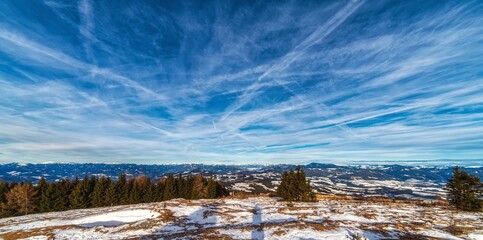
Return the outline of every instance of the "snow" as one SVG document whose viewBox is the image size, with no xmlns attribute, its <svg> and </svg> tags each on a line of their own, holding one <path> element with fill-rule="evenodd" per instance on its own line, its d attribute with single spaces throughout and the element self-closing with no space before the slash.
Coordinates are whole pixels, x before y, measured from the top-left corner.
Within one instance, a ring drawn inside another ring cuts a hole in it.
<svg viewBox="0 0 483 240">
<path fill-rule="evenodd" d="M 107 226 L 116 226 L 127 223 L 135 222 L 143 220 L 150 218 L 154 218 L 159 216 L 159 213 L 149 210 L 128 210 L 126 211 L 119 211 L 107 213 L 99 215 L 91 216 L 75 220 L 70 223 L 72 224 L 84 227 Z"/>
<path fill-rule="evenodd" d="M 249 183 L 239 182 L 241 183 L 235 183 L 231 188 L 232 190 L 239 191 L 251 192 L 251 191 L 255 189 L 249 185 L 251 184 Z"/>
<path fill-rule="evenodd" d="M 9 174 L 13 176 L 17 176 L 21 174 L 20 172 L 14 171 L 10 171 L 6 173 Z"/>
<path fill-rule="evenodd" d="M 458 212 L 448 207 L 426 207 L 410 204 L 382 203 L 352 200 L 324 200 L 314 203 L 294 203 L 290 204 L 266 197 L 257 197 L 245 199 L 189 200 L 177 199 L 164 202 L 92 209 L 74 210 L 57 213 L 36 214 L 28 216 L 0 219 L 0 237 L 6 233 L 24 232 L 24 237 L 31 233 L 30 240 L 42 240 L 52 236 L 56 239 L 134 239 L 142 238 L 152 239 L 211 239 L 215 238 L 252 239 L 343 239 L 365 239 L 375 240 L 388 238 L 397 239 L 408 233 L 415 234 L 421 238 L 464 239 L 483 239 L 483 213 Z M 459 226 L 468 226 L 470 231 L 467 235 L 455 236 L 445 230 L 456 221 Z"/>
<path fill-rule="evenodd" d="M 355 214 L 345 213 L 343 214 L 337 214 L 330 216 L 330 220 L 337 221 L 344 221 L 361 222 L 371 222 L 366 218 L 354 215 Z"/>
<path fill-rule="evenodd" d="M 472 234 L 468 234 L 468 238 L 472 240 L 483 240 L 483 233 L 479 234 L 473 233 Z"/>
<path fill-rule="evenodd" d="M 47 240 L 50 238 L 47 236 L 42 235 L 40 236 L 35 236 L 26 238 L 18 239 L 21 240 Z"/>
</svg>

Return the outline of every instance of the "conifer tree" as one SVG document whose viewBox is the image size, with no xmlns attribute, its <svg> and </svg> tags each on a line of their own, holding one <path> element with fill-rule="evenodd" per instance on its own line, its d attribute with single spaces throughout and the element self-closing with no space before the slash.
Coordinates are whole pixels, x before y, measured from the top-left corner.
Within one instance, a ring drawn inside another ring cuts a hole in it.
<svg viewBox="0 0 483 240">
<path fill-rule="evenodd" d="M 193 193 L 194 177 L 192 176 L 188 176 L 186 179 L 185 183 L 186 193 L 186 199 L 193 199 Z"/>
<path fill-rule="evenodd" d="M 169 200 L 177 197 L 177 190 L 176 181 L 173 175 L 174 174 L 169 174 L 165 181 L 165 183 L 163 195 L 163 200 Z"/>
<path fill-rule="evenodd" d="M 84 208 L 88 208 L 90 205 L 91 183 L 86 174 L 83 179 L 76 185 L 69 197 L 71 208 L 75 209 Z"/>
<path fill-rule="evenodd" d="M 461 210 L 470 211 L 481 211 L 483 208 L 483 186 L 480 180 L 477 176 L 470 174 L 464 170 L 463 170 L 458 167 L 453 168 L 453 176 L 449 179 L 447 185 L 446 183 L 445 189 L 448 193 L 448 201 L 457 208 Z"/>
<path fill-rule="evenodd" d="M 164 178 L 163 180 L 162 178 L 156 185 L 156 201 L 163 201 L 164 199 L 165 182 Z"/>
<path fill-rule="evenodd" d="M 105 194 L 105 206 L 112 206 L 117 205 L 116 185 L 116 184 L 111 178 L 107 178 L 107 188 Z"/>
<path fill-rule="evenodd" d="M 6 201 L 6 195 L 7 193 L 10 189 L 9 184 L 5 182 L 1 181 L 0 182 L 0 203 L 5 203 Z"/>
<path fill-rule="evenodd" d="M 281 182 L 277 189 L 277 194 L 285 200 L 288 201 L 315 201 L 316 197 L 310 185 L 310 181 L 307 180 L 305 173 L 298 165 L 295 172 L 292 168 L 289 172 L 285 171 L 281 177 Z"/>
<path fill-rule="evenodd" d="M 129 203 L 131 204 L 138 203 L 142 202 L 142 197 L 144 194 L 143 184 L 145 180 L 146 180 L 144 176 L 139 176 L 135 179 L 134 179 L 130 193 L 129 199 Z"/>
<path fill-rule="evenodd" d="M 277 191 L 278 196 L 280 196 L 286 200 L 290 201 L 292 200 L 292 196 L 290 195 L 289 186 L 289 173 L 286 171 L 284 171 L 281 176 L 281 180 L 280 184 L 277 188 L 276 193 Z"/>
<path fill-rule="evenodd" d="M 93 207 L 102 207 L 107 205 L 105 201 L 105 194 L 109 186 L 107 181 L 105 177 L 101 176 L 100 178 L 95 181 L 95 185 L 91 194 L 90 193 L 91 205 Z"/>
<path fill-rule="evenodd" d="M 192 196 L 190 196 L 190 191 L 187 189 L 191 188 L 187 186 L 187 183 L 185 177 L 184 179 L 180 173 L 178 177 L 176 180 L 178 192 L 178 197 L 186 199 L 188 199 Z"/>
<path fill-rule="evenodd" d="M 132 200 L 133 200 L 131 197 L 131 193 L 133 192 L 134 188 L 134 181 L 135 181 L 134 177 L 131 176 L 127 181 L 126 184 L 123 195 L 122 200 L 123 204 L 131 204 Z"/>
<path fill-rule="evenodd" d="M 206 198 L 207 196 L 207 189 L 205 185 L 205 181 L 204 177 L 200 174 L 199 174 L 194 177 L 192 194 L 192 198 L 195 199 L 199 199 Z"/>
<path fill-rule="evenodd" d="M 118 204 L 126 204 L 125 199 L 126 186 L 127 186 L 126 174 L 122 173 L 121 173 L 118 178 L 118 181 L 116 182 L 115 191 L 115 203 Z"/>
<path fill-rule="evenodd" d="M 57 185 L 54 204 L 58 211 L 62 211 L 70 209 L 70 201 L 69 197 L 72 192 L 74 188 L 74 183 L 72 182 L 68 179 L 61 179 L 57 184 Z"/>
<path fill-rule="evenodd" d="M 26 214 L 33 213 L 36 209 L 37 205 L 36 204 L 36 200 L 38 192 L 32 185 L 30 182 L 26 184 L 22 184 L 14 187 L 7 193 L 6 197 L 7 203 L 6 201 L 5 209 L 14 213 L 15 214 Z"/>
<path fill-rule="evenodd" d="M 47 182 L 44 177 L 41 177 L 41 178 L 37 184 L 37 186 L 36 187 L 39 195 L 40 197 L 43 193 L 43 191 L 45 191 L 47 187 Z"/>
<path fill-rule="evenodd" d="M 209 178 L 207 184 L 207 198 L 216 198 L 218 196 L 217 189 L 217 185 L 215 181 L 211 178 Z"/>
<path fill-rule="evenodd" d="M 156 201 L 156 188 L 154 184 L 150 178 L 148 177 L 143 181 L 142 186 L 143 191 L 142 194 L 143 194 L 141 197 L 143 202 L 147 203 Z"/>
<path fill-rule="evenodd" d="M 53 183 L 49 183 L 46 188 L 42 193 L 40 197 L 39 206 L 39 211 L 41 212 L 45 212 L 54 211 L 54 207 L 52 205 L 53 201 L 52 200 L 54 193 L 55 189 L 56 189 L 54 184 Z"/>
</svg>

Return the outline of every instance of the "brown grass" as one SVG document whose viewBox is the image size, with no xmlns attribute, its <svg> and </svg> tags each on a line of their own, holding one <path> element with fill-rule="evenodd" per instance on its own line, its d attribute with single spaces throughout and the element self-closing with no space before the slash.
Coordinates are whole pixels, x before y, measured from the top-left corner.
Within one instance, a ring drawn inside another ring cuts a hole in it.
<svg viewBox="0 0 483 240">
<path fill-rule="evenodd" d="M 272 233 L 272 234 L 276 236 L 281 236 L 286 234 L 288 232 L 284 230 L 277 230 Z"/>
<path fill-rule="evenodd" d="M 377 214 L 376 214 L 372 212 L 362 211 L 358 211 L 354 213 L 357 215 L 363 217 L 367 219 L 369 219 L 373 220 L 377 218 Z"/>
<path fill-rule="evenodd" d="M 71 228 L 72 228 L 76 227 L 72 225 L 68 225 L 64 226 L 55 226 L 51 227 L 37 228 L 29 230 L 22 230 L 0 234 L 0 238 L 4 239 L 5 240 L 13 240 L 37 236 L 47 236 L 49 240 L 50 239 L 54 239 L 54 235 L 53 231 L 56 230 L 63 230 Z"/>
<path fill-rule="evenodd" d="M 453 224 L 449 225 L 451 226 L 446 227 L 446 229 L 445 230 L 452 234 L 457 236 L 466 234 L 471 232 L 471 231 L 475 229 L 472 227 L 464 226 L 460 226 Z"/>
<path fill-rule="evenodd" d="M 348 196 L 336 195 L 318 194 L 316 194 L 316 199 L 319 200 L 352 200 L 353 198 L 354 197 Z"/>
</svg>

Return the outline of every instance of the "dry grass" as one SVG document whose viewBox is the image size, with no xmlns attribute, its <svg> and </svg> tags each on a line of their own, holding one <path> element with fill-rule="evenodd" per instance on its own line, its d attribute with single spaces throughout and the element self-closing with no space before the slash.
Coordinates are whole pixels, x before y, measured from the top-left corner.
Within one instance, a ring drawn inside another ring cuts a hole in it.
<svg viewBox="0 0 483 240">
<path fill-rule="evenodd" d="M 447 227 L 446 228 L 445 230 L 453 235 L 458 236 L 462 235 L 467 234 L 474 230 L 474 228 L 473 227 L 463 226 L 459 226 L 455 224 L 452 224 Z"/>
<path fill-rule="evenodd" d="M 373 220 L 377 219 L 377 214 L 372 212 L 364 211 L 356 211 L 355 214 L 359 216 L 364 217 L 364 218 Z"/>
<path fill-rule="evenodd" d="M 319 200 L 352 200 L 353 198 L 354 197 L 348 196 L 336 195 L 318 194 L 316 194 L 316 199 Z"/>
<path fill-rule="evenodd" d="M 0 238 L 4 239 L 5 240 L 13 240 L 31 237 L 40 236 L 47 236 L 49 240 L 50 239 L 54 239 L 54 233 L 52 233 L 56 230 L 63 230 L 68 229 L 76 227 L 71 225 L 68 225 L 64 226 L 57 226 L 41 228 L 37 228 L 29 230 L 22 230 L 10 232 L 2 234 L 0 234 Z"/>
<path fill-rule="evenodd" d="M 286 230 L 276 230 L 271 234 L 277 236 L 282 236 L 288 233 L 287 232 Z"/>
</svg>

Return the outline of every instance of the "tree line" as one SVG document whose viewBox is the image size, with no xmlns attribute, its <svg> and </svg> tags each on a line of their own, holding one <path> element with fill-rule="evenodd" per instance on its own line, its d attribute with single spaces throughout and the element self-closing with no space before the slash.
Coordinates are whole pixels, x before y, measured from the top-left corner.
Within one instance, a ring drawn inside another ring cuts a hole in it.
<svg viewBox="0 0 483 240">
<path fill-rule="evenodd" d="M 199 175 L 184 177 L 180 175 L 176 177 L 171 174 L 157 182 L 145 176 L 132 177 L 128 178 L 125 174 L 121 174 L 116 182 L 109 177 L 84 176 L 81 180 L 77 177 L 72 180 L 67 178 L 52 182 L 48 182 L 42 177 L 35 186 L 30 182 L 25 183 L 7 182 L 0 181 L 0 217 L 6 217 L 36 213 L 88 208 L 163 201 L 175 198 L 193 199 L 210 198 L 216 198 L 228 195 L 228 191 L 219 181 Z"/>
</svg>

